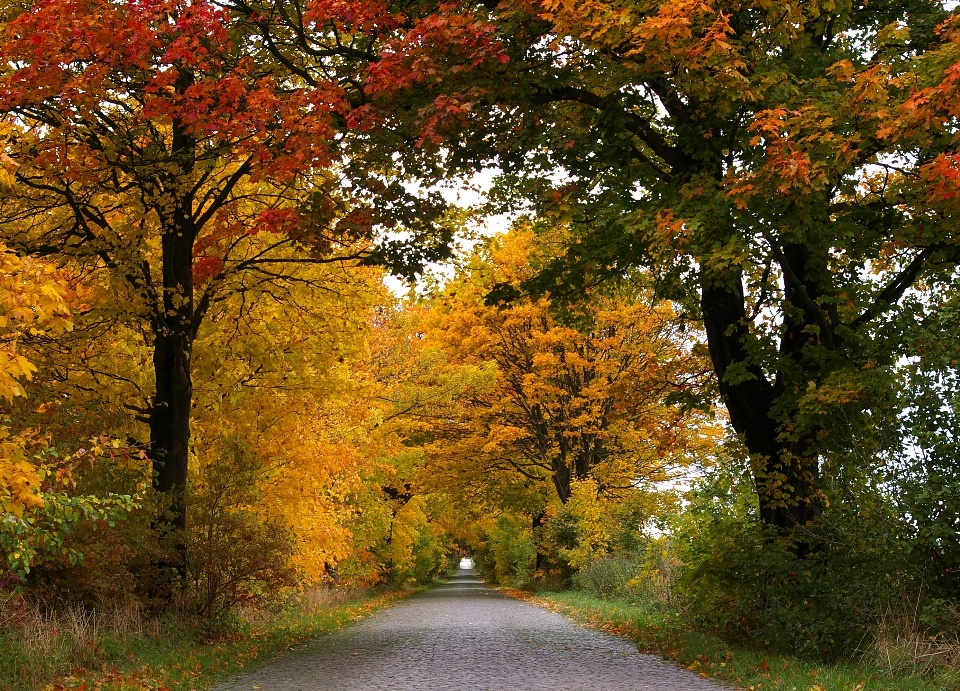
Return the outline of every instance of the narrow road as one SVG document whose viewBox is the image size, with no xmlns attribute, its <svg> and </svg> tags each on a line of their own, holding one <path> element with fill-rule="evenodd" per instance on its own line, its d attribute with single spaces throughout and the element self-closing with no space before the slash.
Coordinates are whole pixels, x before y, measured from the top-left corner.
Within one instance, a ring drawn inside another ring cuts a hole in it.
<svg viewBox="0 0 960 691">
<path fill-rule="evenodd" d="M 654 656 L 639 654 L 630 641 L 578 626 L 556 613 L 507 597 L 483 585 L 469 570 L 462 570 L 449 582 L 414 596 L 351 627 L 317 639 L 255 671 L 215 687 L 215 691 L 467 691 L 722 691 L 722 687 Z"/>
</svg>

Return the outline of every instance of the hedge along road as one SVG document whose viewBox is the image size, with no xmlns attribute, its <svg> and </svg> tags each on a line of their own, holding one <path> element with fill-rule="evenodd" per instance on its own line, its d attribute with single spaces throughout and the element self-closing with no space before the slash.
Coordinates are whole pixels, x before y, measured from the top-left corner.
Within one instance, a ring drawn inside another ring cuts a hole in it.
<svg viewBox="0 0 960 691">
<path fill-rule="evenodd" d="M 722 686 L 654 656 L 638 653 L 633 645 L 622 638 L 576 626 L 565 618 L 534 605 L 506 597 L 482 584 L 470 570 L 462 569 L 447 583 L 424 591 L 352 627 L 319 638 L 257 670 L 214 687 L 216 691 L 476 691 L 722 691 Z"/>
</svg>

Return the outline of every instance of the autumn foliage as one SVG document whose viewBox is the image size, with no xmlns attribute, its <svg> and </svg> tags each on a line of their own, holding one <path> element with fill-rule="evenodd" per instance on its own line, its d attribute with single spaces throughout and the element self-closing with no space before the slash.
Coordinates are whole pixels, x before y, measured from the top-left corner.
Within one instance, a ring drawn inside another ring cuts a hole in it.
<svg viewBox="0 0 960 691">
<path fill-rule="evenodd" d="M 846 654 L 885 631 L 875 619 L 886 602 L 915 602 L 909 629 L 939 642 L 955 620 L 960 589 L 957 363 L 960 35 L 957 12 L 934 0 L 808 2 L 531 0 L 424 3 L 354 0 L 128 0 L 0 2 L 0 508 L 1 591 L 17 604 L 64 601 L 94 609 L 124 599 L 152 615 L 179 610 L 222 633 L 239 613 L 314 587 L 428 584 L 461 555 L 472 554 L 487 578 L 514 587 L 580 587 L 680 608 L 701 626 L 740 643 L 819 656 Z M 486 169 L 496 176 L 481 204 L 462 210 L 444 200 L 440 187 Z M 510 214 L 511 230 L 495 236 L 476 232 L 475 222 L 496 212 Z M 387 272 L 421 279 L 402 300 L 384 286 Z"/>
</svg>

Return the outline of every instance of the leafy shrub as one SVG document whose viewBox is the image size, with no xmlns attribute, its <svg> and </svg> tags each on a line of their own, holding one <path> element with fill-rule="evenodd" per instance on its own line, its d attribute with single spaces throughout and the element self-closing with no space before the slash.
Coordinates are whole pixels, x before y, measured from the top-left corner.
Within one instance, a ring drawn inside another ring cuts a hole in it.
<svg viewBox="0 0 960 691">
<path fill-rule="evenodd" d="M 32 602 L 63 603 L 94 610 L 110 609 L 132 595 L 148 612 L 168 603 L 177 581 L 175 544 L 159 517 L 164 513 L 163 498 L 151 490 L 149 465 L 135 448 L 118 446 L 101 437 L 84 457 L 49 449 L 44 452 L 48 461 L 66 458 L 56 475 L 65 477 L 55 492 L 48 492 L 49 501 L 33 515 L 29 530 L 10 536 L 27 544 L 31 568 L 24 585 Z"/>
<path fill-rule="evenodd" d="M 641 549 L 630 553 L 612 555 L 595 561 L 582 569 L 573 576 L 572 583 L 576 589 L 589 592 L 599 597 L 641 603 L 654 608 L 676 610 L 684 603 L 675 588 L 677 560 L 670 552 L 670 543 L 664 538 L 647 540 Z"/>
<path fill-rule="evenodd" d="M 630 585 L 634 580 L 641 567 L 640 560 L 634 555 L 627 556 L 610 556 L 595 560 L 573 575 L 572 583 L 576 589 L 586 591 L 603 598 L 629 598 L 632 594 Z"/>
<path fill-rule="evenodd" d="M 218 462 L 207 467 L 202 481 L 191 496 L 187 544 L 189 587 L 192 603 L 201 619 L 212 624 L 222 619 L 232 607 L 257 599 L 268 599 L 280 593 L 286 587 L 296 585 L 295 572 L 290 563 L 294 550 L 294 542 L 288 526 L 261 516 L 256 507 L 265 463 L 241 443 L 233 441 L 226 443 Z"/>
<path fill-rule="evenodd" d="M 896 534 L 888 532 L 895 523 L 879 519 L 887 508 L 879 498 L 871 504 L 870 492 L 862 491 L 854 505 L 839 501 L 828 508 L 818 525 L 806 525 L 797 536 L 768 531 L 758 521 L 755 493 L 731 468 L 717 469 L 702 480 L 691 495 L 691 503 L 678 522 L 673 538 L 680 567 L 676 588 L 704 627 L 737 642 L 813 657 L 828 658 L 854 654 L 862 641 L 870 637 L 876 616 L 891 599 L 919 589 L 918 574 L 897 556 Z M 813 550 L 800 558 L 796 553 L 798 535 Z"/>
</svg>

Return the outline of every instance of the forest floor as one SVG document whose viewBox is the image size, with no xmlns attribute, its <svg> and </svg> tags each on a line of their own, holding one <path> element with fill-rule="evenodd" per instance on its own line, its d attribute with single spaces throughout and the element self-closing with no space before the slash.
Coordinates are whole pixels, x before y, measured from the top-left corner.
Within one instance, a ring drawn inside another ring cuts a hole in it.
<svg viewBox="0 0 960 691">
<path fill-rule="evenodd" d="M 954 691 L 960 687 L 960 677 L 946 669 L 938 676 L 890 675 L 865 663 L 823 663 L 767 652 L 744 649 L 728 645 L 715 636 L 699 632 L 679 613 L 635 603 L 602 599 L 586 593 L 573 591 L 535 594 L 508 589 L 500 589 L 509 595 L 544 607 L 588 626 L 623 637 L 635 643 L 638 649 L 671 659 L 701 676 L 714 678 L 729 686 L 748 691 Z"/>
</svg>

